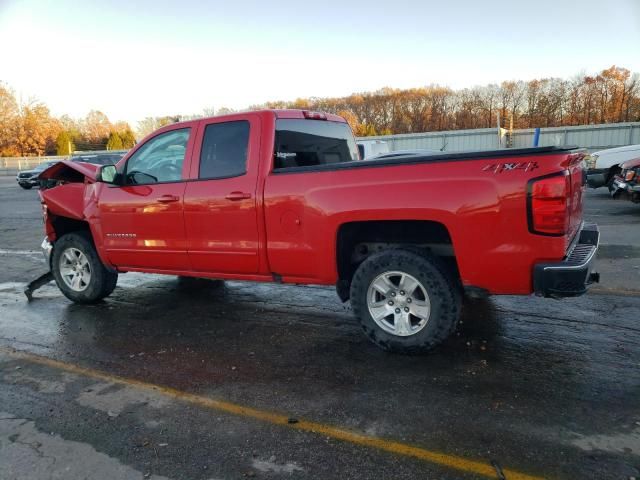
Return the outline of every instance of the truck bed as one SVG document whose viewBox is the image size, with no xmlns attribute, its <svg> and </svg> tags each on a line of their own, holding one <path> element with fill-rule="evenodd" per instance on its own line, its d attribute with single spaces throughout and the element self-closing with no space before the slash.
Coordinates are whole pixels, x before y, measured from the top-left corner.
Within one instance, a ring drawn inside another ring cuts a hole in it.
<svg viewBox="0 0 640 480">
<path fill-rule="evenodd" d="M 475 160 L 486 158 L 496 159 L 505 158 L 523 157 L 527 156 L 564 153 L 580 149 L 576 146 L 545 146 L 514 149 L 507 149 L 472 151 L 450 152 L 438 154 L 419 155 L 404 154 L 388 158 L 393 152 L 381 158 L 339 163 L 299 167 L 280 168 L 273 173 L 284 173 L 306 171 L 322 171 L 341 170 L 357 168 L 368 168 L 395 165 L 429 163 L 452 162 Z"/>
</svg>

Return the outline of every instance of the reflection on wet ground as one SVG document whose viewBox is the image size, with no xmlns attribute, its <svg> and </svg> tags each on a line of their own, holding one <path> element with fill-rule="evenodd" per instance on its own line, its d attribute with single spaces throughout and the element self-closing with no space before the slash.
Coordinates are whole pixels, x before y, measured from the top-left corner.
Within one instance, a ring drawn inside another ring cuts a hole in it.
<svg viewBox="0 0 640 480">
<path fill-rule="evenodd" d="M 111 297 L 96 306 L 72 305 L 51 286 L 40 291 L 38 299 L 28 305 L 11 284 L 0 288 L 3 313 L 0 323 L 4 344 L 105 370 L 111 373 L 270 410 L 276 410 L 386 436 L 405 438 L 444 451 L 477 449 L 478 444 L 502 451 L 500 457 L 520 462 L 524 450 L 542 455 L 563 470 L 559 455 L 577 456 L 576 463 L 590 450 L 573 446 L 581 439 L 596 435 L 616 434 L 640 420 L 637 399 L 640 392 L 640 331 L 633 312 L 640 312 L 640 299 L 633 297 L 608 297 L 595 295 L 560 302 L 534 298 L 505 297 L 465 302 L 461 326 L 454 337 L 431 355 L 411 357 L 385 354 L 366 340 L 347 306 L 339 303 L 333 289 L 201 280 L 182 281 L 172 277 L 126 274 Z M 606 457 L 620 473 L 628 466 L 624 450 Z"/>
</svg>

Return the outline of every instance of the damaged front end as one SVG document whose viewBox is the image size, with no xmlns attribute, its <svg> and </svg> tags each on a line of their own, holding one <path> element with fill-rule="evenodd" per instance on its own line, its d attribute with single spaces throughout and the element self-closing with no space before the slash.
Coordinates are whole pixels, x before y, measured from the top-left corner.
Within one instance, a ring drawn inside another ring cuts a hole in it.
<svg viewBox="0 0 640 480">
<path fill-rule="evenodd" d="M 80 228 L 87 228 L 90 224 L 95 208 L 96 197 L 95 193 L 96 185 L 96 178 L 99 171 L 99 166 L 83 163 L 64 161 L 54 165 L 40 174 L 39 179 L 41 186 L 39 193 L 41 200 L 46 238 L 51 244 L 63 233 Z"/>
<path fill-rule="evenodd" d="M 101 186 L 99 179 L 101 166 L 80 162 L 62 161 L 43 171 L 38 177 L 40 184 L 39 196 L 41 201 L 45 233 L 45 237 L 41 245 L 48 271 L 28 284 L 23 290 L 29 301 L 32 300 L 34 291 L 53 280 L 53 275 L 51 271 L 51 260 L 56 241 L 64 235 L 71 232 L 84 231 L 88 232 L 94 240 L 100 236 L 93 235 L 98 227 L 97 191 Z M 103 261 L 103 254 L 100 242 L 94 242 L 98 255 Z"/>
<path fill-rule="evenodd" d="M 30 302 L 33 297 L 33 292 L 37 289 L 53 280 L 53 276 L 51 272 L 51 257 L 55 242 L 60 237 L 66 233 L 79 230 L 91 230 L 91 223 L 95 220 L 96 204 L 96 180 L 100 167 L 92 164 L 62 161 L 43 171 L 38 178 L 40 185 L 39 195 L 42 207 L 45 237 L 41 245 L 48 270 L 45 274 L 32 281 L 25 287 L 24 292 Z"/>
</svg>

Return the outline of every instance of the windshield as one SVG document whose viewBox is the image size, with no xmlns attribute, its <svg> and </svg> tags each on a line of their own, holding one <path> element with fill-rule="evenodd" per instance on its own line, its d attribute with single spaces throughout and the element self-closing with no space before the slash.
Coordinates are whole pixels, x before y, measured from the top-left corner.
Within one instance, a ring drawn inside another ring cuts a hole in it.
<svg viewBox="0 0 640 480">
<path fill-rule="evenodd" d="M 358 151 L 350 127 L 345 123 L 318 120 L 286 119 L 281 119 L 276 121 L 275 162 L 274 169 L 294 167 L 312 166 L 355 161 L 359 160 Z"/>
</svg>

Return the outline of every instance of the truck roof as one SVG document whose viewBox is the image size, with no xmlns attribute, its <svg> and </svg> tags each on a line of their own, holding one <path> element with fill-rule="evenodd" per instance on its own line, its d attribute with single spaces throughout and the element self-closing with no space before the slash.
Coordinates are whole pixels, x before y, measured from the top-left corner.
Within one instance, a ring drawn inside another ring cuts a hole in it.
<svg viewBox="0 0 640 480">
<path fill-rule="evenodd" d="M 260 110 L 252 110 L 228 113 L 223 115 L 217 115 L 172 123 L 161 128 L 191 123 L 203 120 L 207 120 L 217 118 L 231 117 L 248 114 L 258 114 L 272 113 L 279 119 L 311 119 L 324 120 L 343 123 L 347 123 L 343 117 L 330 113 L 317 111 L 313 111 L 305 109 L 262 109 Z"/>
<path fill-rule="evenodd" d="M 337 122 L 346 123 L 345 119 L 340 116 L 333 114 L 324 112 L 314 111 L 303 109 L 275 109 L 271 110 L 262 110 L 262 112 L 271 112 L 275 113 L 277 119 L 323 119 Z M 324 116 L 324 118 L 313 118 L 316 116 Z"/>
</svg>

